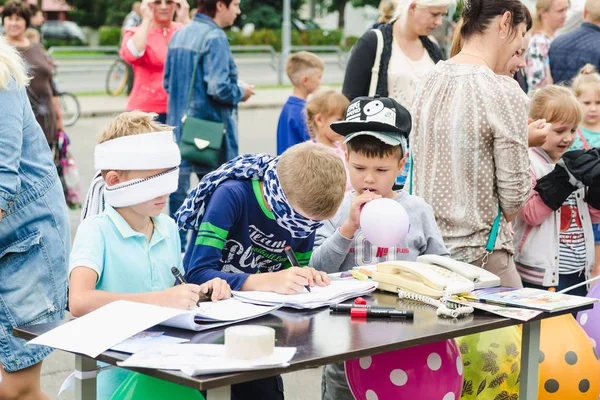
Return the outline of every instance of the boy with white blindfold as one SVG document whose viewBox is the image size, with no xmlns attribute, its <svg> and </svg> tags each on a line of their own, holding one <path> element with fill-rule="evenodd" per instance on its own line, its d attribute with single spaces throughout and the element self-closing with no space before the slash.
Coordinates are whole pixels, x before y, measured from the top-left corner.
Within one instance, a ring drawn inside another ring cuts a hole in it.
<svg viewBox="0 0 600 400">
<path fill-rule="evenodd" d="M 212 290 L 212 301 L 230 297 L 231 291 L 226 281 L 216 278 L 199 285 L 187 284 L 174 286 L 175 280 L 171 268 L 176 266 L 183 275 L 178 229 L 174 221 L 161 212 L 167 203 L 169 195 L 177 189 L 180 159 L 180 152 L 174 141 L 172 128 L 154 121 L 155 114 L 128 112 L 120 115 L 101 133 L 95 151 L 95 166 L 98 171 L 89 193 L 83 213 L 84 218 L 77 231 L 70 258 L 70 282 L 69 305 L 73 316 L 81 316 L 115 300 L 126 300 L 184 309 L 195 306 L 200 297 Z M 108 399 L 120 384 L 131 372 L 119 369 L 110 369 L 99 374 L 98 387 L 98 399 Z"/>
</svg>

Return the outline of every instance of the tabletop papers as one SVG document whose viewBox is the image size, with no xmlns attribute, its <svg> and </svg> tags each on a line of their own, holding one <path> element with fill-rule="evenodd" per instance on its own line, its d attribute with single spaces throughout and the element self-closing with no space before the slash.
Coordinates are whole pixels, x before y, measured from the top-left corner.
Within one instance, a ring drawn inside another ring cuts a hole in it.
<svg viewBox="0 0 600 400">
<path fill-rule="evenodd" d="M 369 294 L 373 292 L 377 287 L 377 282 L 371 281 L 363 281 L 351 279 L 345 280 L 332 280 L 330 285 L 323 287 L 315 286 L 311 288 L 311 292 L 305 291 L 297 294 L 289 295 L 280 294 L 272 292 L 252 291 L 233 291 L 234 298 L 248 303 L 268 305 L 280 305 L 287 307 L 302 309 L 311 309 L 340 303 L 348 299 Z"/>
<path fill-rule="evenodd" d="M 288 366 L 296 351 L 296 347 L 275 347 L 272 355 L 252 360 L 244 360 L 229 358 L 226 355 L 225 345 L 209 344 L 175 344 L 146 349 L 138 352 L 125 360 L 116 364 L 122 367 L 138 367 L 180 371 L 190 376 L 209 374 L 245 371 L 260 369 L 280 368 Z"/>
</svg>

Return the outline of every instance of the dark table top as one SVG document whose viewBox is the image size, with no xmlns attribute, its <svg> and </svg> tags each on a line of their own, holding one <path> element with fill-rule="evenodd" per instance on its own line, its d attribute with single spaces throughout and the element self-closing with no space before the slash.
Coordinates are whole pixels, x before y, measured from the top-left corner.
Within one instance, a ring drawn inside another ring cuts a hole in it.
<svg viewBox="0 0 600 400">
<path fill-rule="evenodd" d="M 281 309 L 263 317 L 240 323 L 270 326 L 276 330 L 276 345 L 283 347 L 297 347 L 297 351 L 289 367 L 256 371 L 191 377 L 175 371 L 131 368 L 149 375 L 200 390 L 206 390 L 323 365 L 401 349 L 509 326 L 522 324 L 521 321 L 499 317 L 476 310 L 475 314 L 458 319 L 437 318 L 434 307 L 416 303 L 402 301 L 392 294 L 376 292 L 368 299 L 369 303 L 396 307 L 415 311 L 414 320 L 394 319 L 382 319 L 356 320 L 345 314 L 330 314 L 328 307 L 315 310 L 301 310 Z M 191 343 L 203 343 L 224 344 L 224 327 L 202 332 L 196 332 L 161 326 L 157 326 L 149 330 L 165 332 L 166 335 L 189 339 Z M 54 323 L 33 325 L 14 329 L 12 335 L 28 340 L 32 339 L 66 322 L 66 321 Z M 112 351 L 106 351 L 96 358 L 100 361 L 113 364 L 128 358 L 128 354 Z M 533 321 L 591 308 L 592 305 L 551 313 L 543 313 L 531 321 Z"/>
</svg>

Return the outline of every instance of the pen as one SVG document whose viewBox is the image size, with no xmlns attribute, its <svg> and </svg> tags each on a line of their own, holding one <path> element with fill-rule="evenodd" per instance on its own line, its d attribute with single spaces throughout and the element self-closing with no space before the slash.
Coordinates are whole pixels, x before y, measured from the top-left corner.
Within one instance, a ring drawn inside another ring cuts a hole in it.
<svg viewBox="0 0 600 400">
<path fill-rule="evenodd" d="M 178 284 L 182 285 L 187 283 L 177 267 L 173 266 L 171 269 L 171 271 L 175 278 L 177 283 Z M 200 298 L 197 303 L 198 303 L 202 301 L 210 300 L 212 296 L 212 291 L 213 290 L 209 289 L 207 294 L 202 293 L 198 293 L 200 297 Z"/>
<path fill-rule="evenodd" d="M 171 269 L 171 271 L 174 276 L 176 280 L 177 284 L 185 284 L 187 283 L 181 274 L 178 268 L 174 266 Z"/>
<path fill-rule="evenodd" d="M 388 306 L 384 306 L 353 304 L 339 304 L 335 305 L 330 305 L 330 312 L 341 312 L 346 313 L 353 309 L 376 309 L 391 310 L 395 310 L 395 307 Z"/>
<path fill-rule="evenodd" d="M 291 247 L 292 246 L 287 246 L 283 249 L 290 263 L 294 266 L 300 267 L 295 255 Z M 311 290 L 309 285 L 305 285 L 306 290 L 311 293 Z"/>
<path fill-rule="evenodd" d="M 380 318 L 401 318 L 414 319 L 414 312 L 411 310 L 397 310 L 375 309 L 356 308 L 352 308 L 350 312 L 352 318 L 373 318 L 371 317 Z"/>
</svg>

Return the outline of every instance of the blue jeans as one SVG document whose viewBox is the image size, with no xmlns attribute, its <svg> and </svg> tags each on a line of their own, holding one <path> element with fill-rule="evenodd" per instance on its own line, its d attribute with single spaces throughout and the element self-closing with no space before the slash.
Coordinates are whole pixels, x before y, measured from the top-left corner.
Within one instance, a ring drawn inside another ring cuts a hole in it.
<svg viewBox="0 0 600 400">
<path fill-rule="evenodd" d="M 52 349 L 44 346 L 32 345 L 25 346 L 25 340 L 12 336 L 13 328 L 34 324 L 63 320 L 67 299 L 67 267 L 70 248 L 70 229 L 68 215 L 62 187 L 57 175 L 53 172 L 49 174 L 28 191 L 20 192 L 0 223 L 0 360 L 6 372 L 13 372 L 33 366 L 51 353 Z"/>
</svg>

